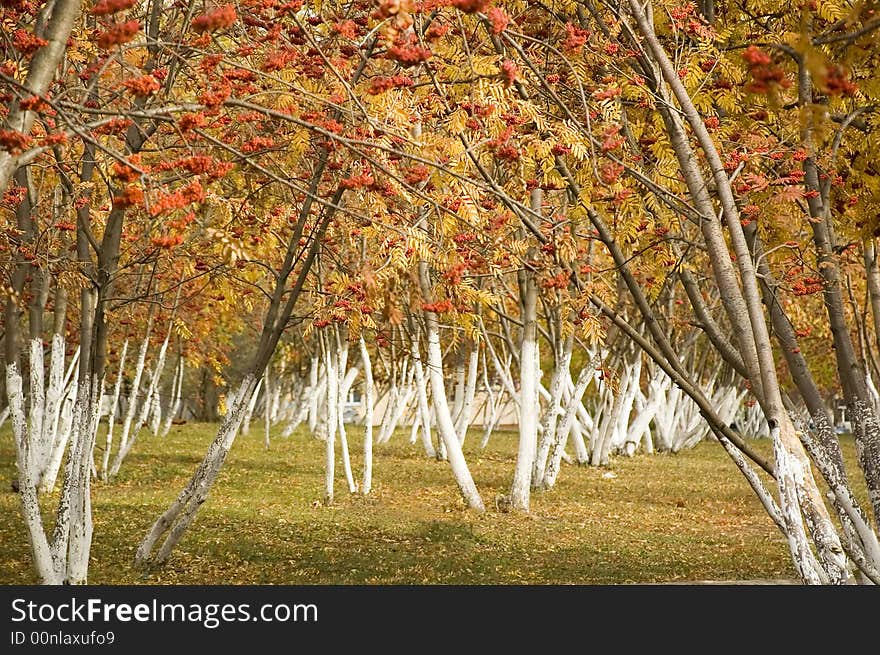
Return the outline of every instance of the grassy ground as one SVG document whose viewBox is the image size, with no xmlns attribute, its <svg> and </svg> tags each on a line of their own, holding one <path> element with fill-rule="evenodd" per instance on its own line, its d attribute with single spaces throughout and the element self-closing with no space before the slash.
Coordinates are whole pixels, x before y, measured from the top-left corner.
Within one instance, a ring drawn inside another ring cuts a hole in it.
<svg viewBox="0 0 880 655">
<path fill-rule="evenodd" d="M 477 435 L 464 445 L 474 478 L 488 508 L 483 516 L 464 509 L 447 464 L 426 459 L 401 433 L 375 451 L 375 492 L 368 498 L 349 494 L 338 462 L 335 505 L 323 506 L 323 443 L 303 435 L 274 439 L 268 452 L 263 449 L 261 429 L 239 437 L 211 495 L 166 567 L 145 574 L 131 568 L 135 548 L 148 527 L 185 484 L 214 434 L 215 425 L 175 426 L 165 439 L 143 433 L 114 483 L 93 483 L 95 529 L 89 582 L 99 584 L 606 584 L 792 578 L 793 571 L 784 540 L 719 444 L 708 441 L 680 454 L 614 458 L 610 469 L 564 466 L 554 490 L 533 494 L 531 515 L 498 511 L 494 500 L 510 487 L 517 435 L 498 432 L 484 452 L 477 451 Z M 16 495 L 9 490 L 14 471 L 14 450 L 7 428 L 0 435 L 0 584 L 33 583 L 29 552 Z M 356 478 L 360 472 L 360 430 L 352 428 L 349 435 Z M 767 453 L 770 444 L 759 440 L 758 448 Z M 852 443 L 846 442 L 846 453 L 852 458 Z"/>
</svg>

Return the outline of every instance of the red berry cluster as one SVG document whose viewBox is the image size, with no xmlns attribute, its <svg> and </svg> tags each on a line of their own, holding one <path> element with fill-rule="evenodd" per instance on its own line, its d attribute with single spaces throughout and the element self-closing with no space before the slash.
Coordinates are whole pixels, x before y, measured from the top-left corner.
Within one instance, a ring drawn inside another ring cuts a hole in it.
<svg viewBox="0 0 880 655">
<path fill-rule="evenodd" d="M 31 137 L 15 130 L 5 129 L 0 129 L 0 150 L 4 150 L 12 154 L 16 154 L 25 150 L 32 141 Z"/>
<path fill-rule="evenodd" d="M 98 0 L 90 11 L 91 15 L 100 16 L 110 15 L 130 8 L 136 4 L 137 0 Z"/>
<path fill-rule="evenodd" d="M 751 45 L 744 51 L 742 56 L 749 68 L 753 81 L 746 86 L 747 90 L 756 93 L 766 93 L 778 87 L 787 88 L 792 84 L 785 76 L 784 71 L 774 63 L 771 56 L 755 45 Z"/>
<path fill-rule="evenodd" d="M 134 39 L 141 27 L 140 21 L 135 20 L 132 20 L 124 22 L 116 23 L 111 23 L 107 25 L 105 30 L 97 33 L 95 37 L 95 41 L 99 48 L 106 50 L 111 48 L 116 45 L 120 45 L 128 42 Z"/>
<path fill-rule="evenodd" d="M 130 79 L 123 82 L 123 86 L 134 95 L 138 97 L 146 97 L 152 95 L 161 88 L 160 83 L 151 75 L 144 75 L 139 77 Z"/>
<path fill-rule="evenodd" d="M 393 88 L 411 87 L 414 83 L 411 77 L 400 75 L 395 76 L 379 76 L 374 78 L 370 81 L 370 85 L 367 91 L 370 95 L 379 95 Z"/>
<path fill-rule="evenodd" d="M 49 43 L 44 39 L 37 37 L 24 29 L 17 29 L 13 34 L 13 47 L 24 55 L 30 55 Z"/>
<path fill-rule="evenodd" d="M 191 24 L 192 30 L 198 33 L 205 32 L 211 32 L 227 28 L 234 24 L 237 19 L 237 14 L 234 6 L 230 4 L 221 6 L 197 16 Z"/>
<path fill-rule="evenodd" d="M 447 299 L 433 303 L 424 303 L 421 305 L 421 309 L 426 312 L 430 312 L 438 314 L 452 311 L 454 307 L 453 303 L 448 299 Z"/>
</svg>

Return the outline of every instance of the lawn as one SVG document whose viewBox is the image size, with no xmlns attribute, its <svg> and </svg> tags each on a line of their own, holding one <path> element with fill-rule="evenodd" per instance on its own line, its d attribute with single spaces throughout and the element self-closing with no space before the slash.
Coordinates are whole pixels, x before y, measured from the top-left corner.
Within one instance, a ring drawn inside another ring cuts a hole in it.
<svg viewBox="0 0 880 655">
<path fill-rule="evenodd" d="M 323 505 L 323 443 L 302 433 L 286 438 L 275 436 L 266 452 L 260 428 L 238 439 L 206 504 L 165 567 L 146 572 L 132 568 L 133 553 L 146 530 L 186 483 L 217 427 L 207 423 L 176 426 L 164 439 L 143 432 L 114 483 L 93 482 L 94 535 L 89 583 L 107 584 L 602 584 L 791 579 L 794 572 L 785 541 L 719 443 L 707 441 L 684 453 L 615 457 L 608 469 L 564 465 L 555 489 L 534 493 L 530 515 L 500 511 L 496 501 L 510 486 L 517 439 L 513 432 L 496 433 L 485 450 L 478 451 L 479 436 L 471 435 L 464 450 L 488 511 L 481 515 L 464 508 L 447 463 L 427 459 L 401 432 L 375 450 L 374 491 L 368 498 L 349 494 L 338 461 L 335 504 Z M 17 494 L 9 486 L 14 473 L 14 452 L 8 426 L 0 435 L 0 584 L 34 583 Z M 360 429 L 350 426 L 349 435 L 356 478 L 361 471 Z M 769 452 L 769 441 L 755 441 L 758 450 Z M 848 458 L 854 458 L 851 440 L 843 443 Z"/>
</svg>

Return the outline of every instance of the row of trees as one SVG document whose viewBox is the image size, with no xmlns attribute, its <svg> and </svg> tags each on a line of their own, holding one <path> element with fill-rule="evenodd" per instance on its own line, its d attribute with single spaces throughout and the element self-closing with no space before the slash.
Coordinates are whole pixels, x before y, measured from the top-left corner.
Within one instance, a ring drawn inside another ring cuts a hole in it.
<svg viewBox="0 0 880 655">
<path fill-rule="evenodd" d="M 386 440 L 403 420 L 429 456 L 445 460 L 469 508 L 485 509 L 462 449 L 481 391 L 484 445 L 505 403 L 515 407 L 520 442 L 507 503 L 527 512 L 532 489 L 552 487 L 564 459 L 604 466 L 612 453 L 684 448 L 709 434 L 725 448 L 787 539 L 798 574 L 808 583 L 880 582 L 880 402 L 877 394 L 880 287 L 875 241 L 878 223 L 876 30 L 880 20 L 873 3 L 726 3 L 454 0 L 303 3 L 259 0 L 217 5 L 131 0 L 4 2 L 0 153 L 3 235 L 5 398 L 16 443 L 21 503 L 38 575 L 44 583 L 86 582 L 92 529 L 89 486 L 94 477 L 114 478 L 143 428 L 166 432 L 198 370 L 230 378 L 224 416 L 204 459 L 175 501 L 156 521 L 136 551 L 139 565 L 163 564 L 195 518 L 243 425 L 247 429 L 261 397 L 266 421 L 287 420 L 288 434 L 303 422 L 327 442 L 325 501 L 332 503 L 338 443 L 349 491 L 371 491 L 373 442 Z M 364 390 L 364 472 L 358 482 L 350 466 L 343 402 L 353 385 Z M 847 472 L 827 400 L 832 393 L 844 399 L 861 470 Z M 758 456 L 731 422 L 773 438 L 773 461 Z M 61 487 L 51 535 L 39 511 L 60 474 Z M 229 367 L 233 340 L 247 358 Z M 386 413 L 373 417 L 378 396 L 387 394 Z M 869 507 L 856 500 L 864 479 Z M 106 414 L 107 431 L 97 443 L 98 425 Z"/>
</svg>

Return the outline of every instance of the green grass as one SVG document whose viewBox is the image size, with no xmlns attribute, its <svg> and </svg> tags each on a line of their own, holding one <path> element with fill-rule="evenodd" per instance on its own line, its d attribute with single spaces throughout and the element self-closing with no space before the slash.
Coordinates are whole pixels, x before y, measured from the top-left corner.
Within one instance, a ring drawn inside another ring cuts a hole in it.
<svg viewBox="0 0 880 655">
<path fill-rule="evenodd" d="M 428 459 L 401 433 L 375 450 L 374 491 L 369 498 L 349 494 L 338 461 L 335 504 L 323 506 L 323 443 L 304 434 L 274 439 L 268 452 L 263 449 L 261 428 L 238 438 L 206 504 L 165 567 L 145 573 L 132 568 L 133 554 L 142 536 L 187 481 L 216 430 L 216 425 L 181 425 L 160 439 L 144 431 L 114 483 L 93 482 L 94 536 L 89 583 L 102 584 L 606 584 L 792 578 L 793 570 L 785 543 L 745 481 L 717 442 L 706 442 L 678 455 L 615 457 L 609 469 L 564 465 L 555 489 L 533 494 L 531 514 L 501 512 L 494 501 L 509 488 L 516 449 L 516 434 L 496 433 L 485 451 L 477 451 L 478 435 L 471 436 L 464 446 L 471 470 L 488 509 L 482 516 L 464 508 L 447 463 Z M 14 448 L 8 429 L 0 435 L 0 584 L 35 583 L 17 495 L 9 490 L 14 471 Z M 361 471 L 360 428 L 349 428 L 356 479 Z M 770 443 L 758 440 L 756 448 L 768 453 Z M 853 458 L 851 442 L 846 442 L 847 457 Z"/>
</svg>

